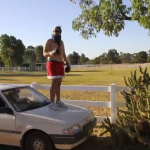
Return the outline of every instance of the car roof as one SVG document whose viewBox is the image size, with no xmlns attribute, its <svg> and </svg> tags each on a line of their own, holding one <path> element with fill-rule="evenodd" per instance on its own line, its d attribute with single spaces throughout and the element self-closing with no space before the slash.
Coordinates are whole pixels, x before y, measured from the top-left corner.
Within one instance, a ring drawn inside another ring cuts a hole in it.
<svg viewBox="0 0 150 150">
<path fill-rule="evenodd" d="M 0 91 L 4 90 L 8 90 L 14 88 L 25 87 L 30 85 L 24 85 L 10 84 L 0 84 Z"/>
</svg>

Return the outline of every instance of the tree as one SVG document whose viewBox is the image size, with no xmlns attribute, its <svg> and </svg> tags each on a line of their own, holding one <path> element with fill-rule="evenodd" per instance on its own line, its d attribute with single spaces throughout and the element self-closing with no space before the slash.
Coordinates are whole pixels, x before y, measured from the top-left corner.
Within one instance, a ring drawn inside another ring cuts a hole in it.
<svg viewBox="0 0 150 150">
<path fill-rule="evenodd" d="M 0 55 L 0 66 L 3 66 L 4 64 Z"/>
<path fill-rule="evenodd" d="M 137 56 L 135 56 L 138 63 L 146 63 L 148 58 L 148 56 L 147 52 L 143 51 L 140 52 L 135 55 Z"/>
<path fill-rule="evenodd" d="M 80 63 L 82 64 L 84 64 L 90 59 L 88 58 L 82 53 L 80 57 Z"/>
<path fill-rule="evenodd" d="M 75 65 L 79 64 L 80 59 L 80 55 L 74 51 L 73 54 L 69 54 L 68 57 L 68 61 L 69 59 L 70 64 Z"/>
<path fill-rule="evenodd" d="M 2 36 L 1 34 L 0 41 L 1 49 L 0 53 L 1 51 L 1 55 L 2 61 L 3 61 L 5 66 L 7 67 L 16 66 L 20 66 L 23 62 L 23 57 L 25 49 L 25 47 L 21 40 L 19 39 L 17 39 L 13 36 L 8 36 L 7 34 L 3 34 Z"/>
<path fill-rule="evenodd" d="M 101 55 L 100 56 L 100 63 L 103 64 L 108 64 L 109 63 L 107 59 L 107 53 L 106 52 Z"/>
<path fill-rule="evenodd" d="M 34 49 L 34 47 L 32 46 L 28 46 L 25 51 L 24 58 L 24 62 L 27 63 L 35 63 L 36 59 L 36 55 Z"/>
<path fill-rule="evenodd" d="M 119 0 L 100 0 L 98 4 L 93 0 L 79 0 L 79 4 L 81 9 L 81 13 L 78 17 L 74 19 L 72 23 L 73 24 L 72 26 L 75 31 L 79 31 L 81 36 L 86 39 L 93 37 L 93 36 L 96 37 L 97 33 L 98 33 L 103 30 L 105 35 L 108 36 L 119 36 L 120 31 L 122 31 L 125 27 L 125 21 L 136 21 L 138 22 L 140 26 L 144 27 L 146 29 L 150 30 L 150 2 L 149 0 L 136 0 L 128 1 L 129 2 L 130 2 L 130 6 L 126 6 L 125 1 L 127 4 L 127 1 Z M 78 0 L 69 0 L 72 2 L 76 2 Z"/>
<path fill-rule="evenodd" d="M 100 57 L 95 57 L 93 60 L 93 64 L 100 64 Z"/>
<path fill-rule="evenodd" d="M 147 61 L 150 62 L 150 49 L 148 52 L 148 57 Z"/>
<path fill-rule="evenodd" d="M 131 61 L 131 54 L 129 53 L 122 53 L 120 56 L 120 58 L 123 64 L 124 63 L 130 63 Z"/>
<path fill-rule="evenodd" d="M 75 52 L 73 52 L 74 64 L 79 64 L 80 56 L 77 52 L 73 51 Z"/>
<path fill-rule="evenodd" d="M 113 63 L 117 63 L 119 58 L 119 52 L 118 54 L 117 50 L 113 49 L 110 49 L 108 52 L 107 57 L 108 61 Z"/>
<path fill-rule="evenodd" d="M 67 57 L 68 60 L 70 64 L 73 64 L 73 54 L 69 54 Z"/>
<path fill-rule="evenodd" d="M 43 63 L 47 60 L 46 59 L 43 55 L 43 47 L 44 46 L 40 45 L 35 47 L 36 61 L 38 63 Z"/>
<path fill-rule="evenodd" d="M 36 48 L 31 45 L 27 47 L 27 50 L 31 50 L 34 51 L 35 49 Z"/>
</svg>

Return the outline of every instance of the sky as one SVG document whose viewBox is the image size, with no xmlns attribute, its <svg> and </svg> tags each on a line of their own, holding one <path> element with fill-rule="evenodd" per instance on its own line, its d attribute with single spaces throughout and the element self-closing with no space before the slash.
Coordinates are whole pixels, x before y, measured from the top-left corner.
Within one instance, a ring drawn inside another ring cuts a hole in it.
<svg viewBox="0 0 150 150">
<path fill-rule="evenodd" d="M 0 0 L 0 34 L 6 34 L 15 36 L 17 39 L 21 39 L 25 46 L 29 46 L 30 45 L 35 46 L 40 45 L 44 45 L 47 39 L 51 38 L 52 31 L 53 27 L 57 25 L 61 25 L 63 30 L 62 35 L 62 40 L 64 41 L 66 53 L 67 55 L 76 51 L 81 55 L 83 53 L 91 59 L 100 55 L 105 52 L 108 52 L 109 49 L 115 49 L 119 52 L 126 52 L 135 53 L 141 51 L 148 51 L 150 48 L 150 36 L 148 36 L 148 31 L 141 27 L 139 25 L 137 22 L 126 22 L 125 29 L 121 31 L 119 37 L 108 37 L 103 34 L 103 32 L 99 33 L 96 38 L 91 38 L 87 40 L 82 38 L 79 32 L 72 29 L 72 22 L 81 12 L 79 5 L 71 3 L 69 0 Z"/>
</svg>

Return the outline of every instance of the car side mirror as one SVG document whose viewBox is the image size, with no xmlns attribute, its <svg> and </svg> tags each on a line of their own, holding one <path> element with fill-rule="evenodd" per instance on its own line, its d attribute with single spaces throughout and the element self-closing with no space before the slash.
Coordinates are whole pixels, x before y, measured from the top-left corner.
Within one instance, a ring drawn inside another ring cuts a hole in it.
<svg viewBox="0 0 150 150">
<path fill-rule="evenodd" d="M 8 114 L 13 115 L 13 112 L 11 108 L 7 107 L 4 107 L 0 108 L 0 114 Z"/>
</svg>

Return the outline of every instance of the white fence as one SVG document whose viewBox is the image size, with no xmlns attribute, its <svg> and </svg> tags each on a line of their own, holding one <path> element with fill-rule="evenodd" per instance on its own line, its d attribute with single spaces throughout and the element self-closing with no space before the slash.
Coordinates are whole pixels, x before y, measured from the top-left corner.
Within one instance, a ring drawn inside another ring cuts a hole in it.
<svg viewBox="0 0 150 150">
<path fill-rule="evenodd" d="M 106 64 L 90 65 L 71 65 L 71 68 L 74 69 L 102 69 L 100 68 L 110 69 L 112 66 L 112 69 L 129 68 L 129 69 L 132 68 L 139 68 L 139 66 L 144 67 L 144 68 L 147 67 L 149 68 L 150 67 L 150 63 L 146 63 L 144 64 L 114 64 L 111 66 L 110 64 Z M 29 67 L 12 67 L 8 68 L 4 67 L 0 67 L 0 71 L 7 71 L 9 69 L 12 71 L 29 71 L 32 69 Z M 43 71 L 47 69 L 45 68 L 46 64 L 42 63 L 41 66 L 35 66 L 34 70 L 37 71 Z"/>
<path fill-rule="evenodd" d="M 112 84 L 109 86 L 85 86 L 77 85 L 79 86 L 73 85 L 61 85 L 61 90 L 66 91 L 94 91 L 105 92 L 109 92 L 110 94 L 110 101 L 108 102 L 104 101 L 100 101 L 78 100 L 62 100 L 66 103 L 72 104 L 80 106 L 88 106 L 101 107 L 110 108 L 110 112 L 111 116 L 109 117 L 112 123 L 113 122 L 116 120 L 117 114 L 117 107 L 124 107 L 125 105 L 125 103 L 123 102 L 117 102 L 116 100 L 116 96 L 117 92 L 119 92 L 123 90 L 128 91 L 128 88 L 123 86 L 116 86 L 116 84 Z M 52 85 L 41 85 L 35 82 L 30 85 L 30 86 L 35 89 L 38 90 L 49 90 L 51 86 Z M 99 123 L 100 122 L 104 120 L 105 116 L 96 116 L 96 117 Z M 26 84 L 19 84 L 22 85 L 28 85 Z M 0 85 L 4 85 L 2 84 L 0 84 Z M 6 84 L 5 82 L 4 84 Z"/>
<path fill-rule="evenodd" d="M 30 71 L 32 69 L 29 67 L 12 67 L 8 68 L 4 67 L 0 67 L 0 71 L 9 71 L 7 70 L 16 71 Z M 37 67 L 39 66 L 35 67 L 35 71 L 42 71 L 42 67 Z"/>
</svg>

